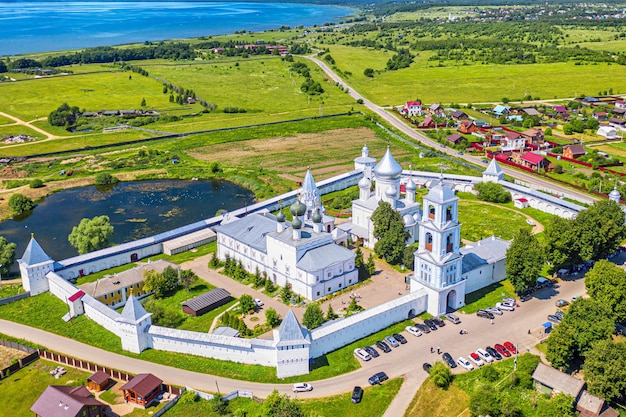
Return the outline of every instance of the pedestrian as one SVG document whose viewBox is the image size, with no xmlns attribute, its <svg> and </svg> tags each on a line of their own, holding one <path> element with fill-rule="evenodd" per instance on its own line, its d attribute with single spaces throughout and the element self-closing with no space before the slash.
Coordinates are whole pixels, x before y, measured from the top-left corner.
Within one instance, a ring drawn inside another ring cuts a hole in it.
<svg viewBox="0 0 626 417">
<path fill-rule="evenodd" d="M 491 325 L 495 324 L 494 323 L 493 319 L 490 320 Z"/>
<path fill-rule="evenodd" d="M 431 355 L 433 352 L 434 354 L 434 349 L 431 345 L 430 350 Z"/>
<path fill-rule="evenodd" d="M 463 330 L 460 330 L 459 333 L 461 335 L 463 335 Z"/>
<path fill-rule="evenodd" d="M 437 354 L 440 354 L 441 352 L 441 351 L 440 347 L 437 347 Z"/>
<path fill-rule="evenodd" d="M 528 334 L 530 335 L 531 334 L 531 330 L 529 328 L 528 330 Z"/>
</svg>

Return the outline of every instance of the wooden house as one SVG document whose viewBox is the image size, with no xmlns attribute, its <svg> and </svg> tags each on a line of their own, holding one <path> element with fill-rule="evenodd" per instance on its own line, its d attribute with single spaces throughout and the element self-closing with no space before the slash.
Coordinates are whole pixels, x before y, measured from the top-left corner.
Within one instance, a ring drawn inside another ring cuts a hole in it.
<svg viewBox="0 0 626 417">
<path fill-rule="evenodd" d="M 48 386 L 35 402 L 30 408 L 36 417 L 106 417 L 109 407 L 94 398 L 85 386 L 76 387 L 68 386 Z"/>
<path fill-rule="evenodd" d="M 109 375 L 102 371 L 98 371 L 88 377 L 87 381 L 89 389 L 97 392 L 104 391 L 108 386 L 110 382 L 110 378 Z"/>
<path fill-rule="evenodd" d="M 477 126 L 473 122 L 469 120 L 464 120 L 461 124 L 458 130 L 462 133 L 465 134 L 470 134 L 477 131 L 478 130 Z"/>
<path fill-rule="evenodd" d="M 574 159 L 576 159 L 580 157 L 585 155 L 586 153 L 584 146 L 580 145 L 568 145 L 563 148 L 563 156 L 567 158 Z"/>
<path fill-rule="evenodd" d="M 153 401 L 157 399 L 158 395 L 162 392 L 162 385 L 163 381 L 151 374 L 148 373 L 144 374 L 139 374 L 133 378 L 120 388 L 123 392 L 125 401 L 128 402 L 133 403 L 145 408 Z"/>
</svg>

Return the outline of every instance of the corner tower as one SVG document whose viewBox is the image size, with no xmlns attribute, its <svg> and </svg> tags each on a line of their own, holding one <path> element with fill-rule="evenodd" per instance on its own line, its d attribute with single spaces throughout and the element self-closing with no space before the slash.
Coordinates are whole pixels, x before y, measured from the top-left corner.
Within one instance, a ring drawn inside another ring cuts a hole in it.
<svg viewBox="0 0 626 417">
<path fill-rule="evenodd" d="M 54 270 L 54 260 L 46 254 L 34 237 L 34 234 L 31 234 L 31 239 L 21 259 L 17 261 L 19 266 L 23 287 L 26 291 L 30 291 L 31 296 L 46 292 L 50 289 L 46 275 L 47 273 Z"/>
</svg>

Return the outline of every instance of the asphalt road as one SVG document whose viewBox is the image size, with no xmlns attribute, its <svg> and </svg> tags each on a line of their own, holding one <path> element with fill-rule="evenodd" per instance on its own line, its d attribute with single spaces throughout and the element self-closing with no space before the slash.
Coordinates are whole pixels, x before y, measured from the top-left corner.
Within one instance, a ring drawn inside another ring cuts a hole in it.
<svg viewBox="0 0 626 417">
<path fill-rule="evenodd" d="M 401 120 L 382 107 L 375 104 L 356 91 L 334 72 L 322 61 L 312 56 L 306 56 L 315 63 L 334 81 L 340 84 L 343 88 L 348 90 L 348 94 L 356 100 L 360 99 L 363 100 L 363 105 L 395 128 L 411 138 L 443 153 L 458 159 L 463 159 L 476 165 L 485 167 L 488 165 L 481 161 L 485 157 L 478 157 L 470 155 L 458 155 L 456 150 L 448 148 L 441 148 L 439 143 L 429 138 L 407 125 Z M 501 169 L 508 175 L 537 186 L 549 188 L 561 193 L 565 193 L 582 198 L 584 201 L 597 200 L 597 198 L 543 179 L 518 170 L 513 169 L 501 164 Z"/>
<path fill-rule="evenodd" d="M 545 289 L 514 312 L 508 312 L 496 318 L 493 324 L 475 315 L 461 315 L 462 325 L 447 324 L 444 328 L 418 338 L 405 333 L 408 343 L 363 364 L 361 368 L 353 372 L 325 380 L 312 382 L 314 388 L 312 392 L 292 394 L 290 384 L 263 384 L 218 377 L 179 369 L 136 359 L 113 353 L 44 331 L 0 319 L 0 333 L 27 340 L 75 357 L 124 370 L 133 373 L 152 372 L 169 384 L 186 385 L 201 390 L 215 392 L 219 386 L 220 392 L 229 392 L 238 389 L 253 391 L 256 396 L 265 397 L 276 387 L 281 392 L 304 398 L 322 397 L 350 391 L 354 385 L 367 385 L 367 378 L 376 372 L 385 371 L 391 378 L 406 377 L 413 383 L 405 384 L 395 401 L 400 411 L 404 409 L 427 374 L 420 368 L 424 362 L 433 362 L 440 359 L 440 355 L 430 354 L 430 347 L 440 347 L 443 352 L 448 351 L 453 357 L 466 356 L 477 348 L 508 340 L 518 345 L 521 352 L 529 351 L 544 336 L 539 332 L 548 315 L 555 311 L 554 301 L 559 298 L 570 300 L 575 295 L 585 294 L 583 278 L 564 282 L 554 289 Z M 469 330 L 467 335 L 459 335 L 460 328 Z M 458 367 L 454 372 L 463 372 Z"/>
</svg>

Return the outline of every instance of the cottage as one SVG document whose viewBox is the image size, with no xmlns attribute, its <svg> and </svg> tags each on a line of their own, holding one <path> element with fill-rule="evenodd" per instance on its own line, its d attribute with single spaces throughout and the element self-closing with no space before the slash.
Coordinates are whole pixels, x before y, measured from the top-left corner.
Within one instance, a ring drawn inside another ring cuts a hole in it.
<svg viewBox="0 0 626 417">
<path fill-rule="evenodd" d="M 620 129 L 625 130 L 626 128 L 626 120 L 624 120 L 616 118 L 609 118 L 609 125 L 617 129 Z"/>
<path fill-rule="evenodd" d="M 468 120 L 464 120 L 461 124 L 459 128 L 459 131 L 464 134 L 470 134 L 477 131 L 478 129 L 474 122 Z"/>
<path fill-rule="evenodd" d="M 524 137 L 520 133 L 512 131 L 508 131 L 506 135 L 502 137 L 502 145 L 501 150 L 504 151 L 523 150 L 526 146 L 526 142 Z"/>
<path fill-rule="evenodd" d="M 541 155 L 531 152 L 527 152 L 518 157 L 518 163 L 519 163 L 529 168 L 536 170 L 543 169 L 547 169 L 549 166 L 549 162 L 546 158 Z"/>
<path fill-rule="evenodd" d="M 535 116 L 539 117 L 541 114 L 537 109 L 533 108 L 525 108 L 521 110 L 528 116 L 534 117 Z"/>
<path fill-rule="evenodd" d="M 543 145 L 544 141 L 544 134 L 541 129 L 537 129 L 531 128 L 521 133 L 522 138 L 523 136 L 527 143 L 538 146 Z"/>
<path fill-rule="evenodd" d="M 577 401 L 581 393 L 585 382 L 544 364 L 540 362 L 532 375 L 536 387 L 541 393 L 552 394 L 561 393 L 572 396 Z"/>
<path fill-rule="evenodd" d="M 457 134 L 452 134 L 446 137 L 446 139 L 450 142 L 456 145 L 457 145 L 461 142 L 463 138 L 461 135 Z"/>
<path fill-rule="evenodd" d="M 626 109 L 626 101 L 622 99 L 617 99 L 614 104 L 615 106 L 615 108 L 622 109 Z"/>
<path fill-rule="evenodd" d="M 429 108 L 428 111 L 431 115 L 440 116 L 444 114 L 444 109 L 442 105 L 440 104 L 434 103 L 436 104 L 432 104 Z"/>
<path fill-rule="evenodd" d="M 30 408 L 36 417 L 101 417 L 105 416 L 109 407 L 92 397 L 91 393 L 83 386 L 76 387 L 68 386 L 48 386 L 42 394 Z"/>
<path fill-rule="evenodd" d="M 496 105 L 492 111 L 494 115 L 499 116 L 497 117 L 504 115 L 508 115 L 510 112 L 511 107 L 510 106 L 502 105 Z"/>
<path fill-rule="evenodd" d="M 401 111 L 403 114 L 409 116 L 409 117 L 420 116 L 422 115 L 422 111 L 421 102 L 417 101 L 407 101 Z"/>
<path fill-rule="evenodd" d="M 561 116 L 567 113 L 567 109 L 565 106 L 561 105 L 554 105 L 556 106 L 552 106 L 552 110 L 558 115 L 562 115 Z"/>
<path fill-rule="evenodd" d="M 105 390 L 108 386 L 110 382 L 110 378 L 109 375 L 102 371 L 98 371 L 88 377 L 87 381 L 88 383 L 88 389 L 99 392 Z"/>
<path fill-rule="evenodd" d="M 231 299 L 231 295 L 227 290 L 220 288 L 216 288 L 201 295 L 193 298 L 182 303 L 182 309 L 184 313 L 194 316 L 200 316 L 216 308 L 228 303 Z"/>
<path fill-rule="evenodd" d="M 619 413 L 614 409 L 606 404 L 605 400 L 591 394 L 585 390 L 580 397 L 576 405 L 576 410 L 580 412 L 579 417 L 618 417 Z"/>
<path fill-rule="evenodd" d="M 467 114 L 460 110 L 454 110 L 451 114 L 452 119 L 456 121 L 459 121 L 466 120 L 469 118 Z"/>
<path fill-rule="evenodd" d="M 617 108 L 612 109 L 612 113 L 617 117 L 619 118 L 623 118 L 626 114 L 626 108 L 619 108 L 615 107 Z"/>
<path fill-rule="evenodd" d="M 593 118 L 599 121 L 605 121 L 609 118 L 608 117 L 606 112 L 594 112 L 592 115 Z"/>
<path fill-rule="evenodd" d="M 139 374 L 133 378 L 120 388 L 123 392 L 125 401 L 136 404 L 144 408 L 148 406 L 151 402 L 155 400 L 162 391 L 162 385 L 163 381 L 151 374 L 147 373 L 145 374 Z"/>
<path fill-rule="evenodd" d="M 575 159 L 579 157 L 583 156 L 587 153 L 586 152 L 583 145 L 568 145 L 563 148 L 563 156 L 566 158 Z"/>
<path fill-rule="evenodd" d="M 427 116 L 423 122 L 422 125 L 423 127 L 427 127 L 432 128 L 436 127 L 436 124 L 434 120 L 429 116 Z"/>
</svg>

